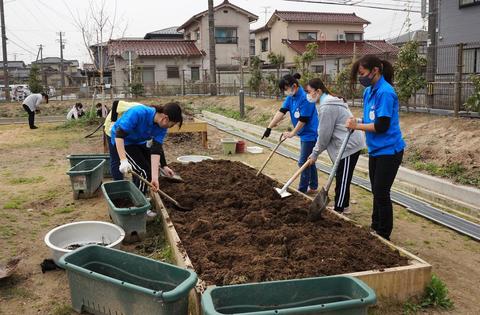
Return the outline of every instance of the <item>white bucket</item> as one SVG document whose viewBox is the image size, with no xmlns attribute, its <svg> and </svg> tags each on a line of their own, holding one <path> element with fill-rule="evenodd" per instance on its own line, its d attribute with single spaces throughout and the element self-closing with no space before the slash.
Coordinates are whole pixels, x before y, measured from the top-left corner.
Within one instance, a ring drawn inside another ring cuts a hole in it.
<svg viewBox="0 0 480 315">
<path fill-rule="evenodd" d="M 73 244 L 84 245 L 91 243 L 103 243 L 108 244 L 106 247 L 119 249 L 121 243 L 125 236 L 124 230 L 118 226 L 110 223 L 99 221 L 82 221 L 80 222 L 75 222 L 56 227 L 47 233 L 44 239 L 46 245 L 50 248 L 54 262 L 58 265 L 58 261 L 63 255 L 72 251 L 72 250 L 66 248 Z"/>
<path fill-rule="evenodd" d="M 213 158 L 208 156 L 192 155 L 189 155 L 185 156 L 181 156 L 177 158 L 177 161 L 182 163 L 185 164 L 192 162 L 195 163 L 200 162 L 206 160 L 213 160 Z"/>
</svg>

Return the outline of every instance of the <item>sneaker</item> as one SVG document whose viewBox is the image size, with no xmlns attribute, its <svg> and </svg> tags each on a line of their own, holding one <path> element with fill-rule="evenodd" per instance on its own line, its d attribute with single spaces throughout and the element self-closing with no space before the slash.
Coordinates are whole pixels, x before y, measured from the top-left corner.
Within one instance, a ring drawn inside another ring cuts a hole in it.
<svg viewBox="0 0 480 315">
<path fill-rule="evenodd" d="M 148 210 L 146 214 L 148 218 L 155 218 L 157 215 L 157 213 L 150 210 Z"/>
<path fill-rule="evenodd" d="M 317 189 L 311 189 L 309 188 L 306 193 L 308 195 L 314 195 L 318 194 L 319 190 Z"/>
<path fill-rule="evenodd" d="M 345 208 L 344 207 L 343 214 L 351 214 L 352 213 L 350 209 L 349 208 L 349 207 Z"/>
<path fill-rule="evenodd" d="M 38 129 L 38 127 L 36 126 L 34 126 L 29 129 Z"/>
</svg>

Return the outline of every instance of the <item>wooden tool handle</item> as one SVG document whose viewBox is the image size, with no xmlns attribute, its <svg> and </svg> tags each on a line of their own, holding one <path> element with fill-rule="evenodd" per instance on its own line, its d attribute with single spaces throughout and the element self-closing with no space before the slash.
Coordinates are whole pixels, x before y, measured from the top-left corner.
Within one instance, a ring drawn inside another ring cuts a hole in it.
<svg viewBox="0 0 480 315">
<path fill-rule="evenodd" d="M 307 160 L 293 175 L 286 183 L 282 188 L 281 191 L 284 192 L 291 184 L 305 169 L 311 165 L 310 162 L 310 160 Z"/>
<path fill-rule="evenodd" d="M 283 134 L 281 134 L 279 140 L 279 141 L 270 154 L 260 169 L 257 173 L 256 176 L 258 176 L 263 170 L 278 148 L 286 139 L 287 138 L 283 138 Z"/>
<path fill-rule="evenodd" d="M 158 193 L 170 201 L 175 204 L 178 204 L 178 202 L 161 190 L 159 189 L 157 189 L 147 180 L 134 171 L 132 169 L 131 173 L 137 177 L 143 182 L 148 185 L 148 186 L 154 190 L 154 192 Z"/>
</svg>

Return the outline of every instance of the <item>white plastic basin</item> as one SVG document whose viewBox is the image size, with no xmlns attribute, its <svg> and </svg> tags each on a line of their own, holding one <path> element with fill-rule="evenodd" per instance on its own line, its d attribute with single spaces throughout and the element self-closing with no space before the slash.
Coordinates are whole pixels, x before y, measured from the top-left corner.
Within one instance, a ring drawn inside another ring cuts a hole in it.
<svg viewBox="0 0 480 315">
<path fill-rule="evenodd" d="M 247 146 L 247 152 L 254 154 L 259 154 L 263 153 L 263 148 L 256 146 Z"/>
<path fill-rule="evenodd" d="M 185 156 L 181 156 L 177 158 L 177 161 L 182 163 L 185 164 L 192 162 L 195 163 L 200 162 L 206 160 L 213 160 L 213 158 L 208 156 L 192 155 L 189 155 Z"/>
<path fill-rule="evenodd" d="M 125 236 L 124 230 L 118 226 L 110 223 L 99 221 L 80 221 L 62 225 L 53 229 L 47 233 L 44 239 L 46 245 L 50 248 L 54 262 L 58 265 L 58 261 L 63 255 L 72 251 L 72 250 L 66 248 L 73 244 L 80 245 L 84 245 L 92 243 L 103 243 L 108 244 L 106 247 L 119 249 L 121 243 Z"/>
</svg>

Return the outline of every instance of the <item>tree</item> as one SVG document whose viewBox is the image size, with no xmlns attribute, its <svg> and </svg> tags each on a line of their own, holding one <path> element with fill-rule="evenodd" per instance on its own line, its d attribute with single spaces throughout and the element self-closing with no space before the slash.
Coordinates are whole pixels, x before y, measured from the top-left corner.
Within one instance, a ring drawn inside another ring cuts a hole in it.
<svg viewBox="0 0 480 315">
<path fill-rule="evenodd" d="M 274 52 L 270 52 L 267 57 L 270 64 L 276 67 L 277 72 L 276 81 L 278 82 L 280 79 L 280 70 L 283 65 L 284 65 L 285 61 L 285 56 L 279 53 L 280 54 L 275 54 Z M 281 93 L 277 85 L 274 81 L 270 75 L 267 79 L 271 86 L 273 82 L 273 91 L 276 91 L 277 97 L 279 97 Z"/>
<path fill-rule="evenodd" d="M 400 49 L 397 60 L 394 65 L 395 71 L 395 81 L 398 97 L 401 102 L 407 105 L 407 111 L 408 109 L 408 102 L 410 98 L 416 94 L 416 92 L 426 86 L 426 80 L 421 70 L 426 66 L 426 59 L 418 54 L 419 43 L 415 41 L 409 41 Z"/>
<path fill-rule="evenodd" d="M 261 59 L 257 56 L 255 56 L 251 58 L 249 69 L 250 71 L 250 78 L 248 82 L 249 87 L 257 93 L 258 96 L 260 88 L 263 78 L 262 71 L 261 69 L 262 63 Z"/>
<path fill-rule="evenodd" d="M 297 70 L 302 76 L 299 82 L 303 85 L 307 84 L 309 80 L 313 78 L 316 75 L 310 71 L 310 66 L 313 60 L 317 59 L 318 53 L 318 44 L 314 42 L 307 44 L 305 52 L 301 55 L 297 55 L 294 59 Z"/>
<path fill-rule="evenodd" d="M 43 91 L 43 88 L 40 77 L 40 71 L 38 66 L 34 64 L 33 63 L 30 70 L 28 82 L 29 88 L 32 93 L 39 93 Z"/>
</svg>

